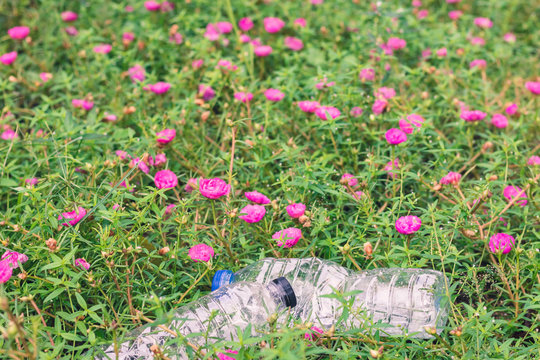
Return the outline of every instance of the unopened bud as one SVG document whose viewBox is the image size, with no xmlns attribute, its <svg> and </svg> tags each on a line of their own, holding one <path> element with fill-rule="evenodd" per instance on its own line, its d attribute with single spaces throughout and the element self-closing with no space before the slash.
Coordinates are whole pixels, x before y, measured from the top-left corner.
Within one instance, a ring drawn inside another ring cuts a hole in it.
<svg viewBox="0 0 540 360">
<path fill-rule="evenodd" d="M 305 215 L 301 215 L 298 219 L 301 224 L 303 224 L 310 219 Z"/>
<path fill-rule="evenodd" d="M 437 191 L 441 190 L 442 186 L 441 184 L 437 184 L 433 186 L 433 190 L 436 191 Z"/>
<path fill-rule="evenodd" d="M 347 255 L 349 252 L 351 248 L 349 244 L 348 243 L 346 244 L 342 247 L 342 253 L 345 255 Z"/>
<path fill-rule="evenodd" d="M 226 125 L 230 127 L 233 127 L 234 126 L 234 122 L 230 119 L 227 119 L 226 121 Z"/>
<path fill-rule="evenodd" d="M 273 200 L 271 203 L 273 209 L 276 211 L 279 209 L 278 201 L 277 200 Z"/>
<path fill-rule="evenodd" d="M 494 181 L 498 180 L 498 176 L 496 175 L 491 175 L 488 179 L 488 181 Z"/>
<path fill-rule="evenodd" d="M 51 238 L 45 241 L 45 242 L 50 251 L 53 252 L 57 250 L 57 241 L 55 239 Z"/>
<path fill-rule="evenodd" d="M 437 333 L 437 331 L 435 327 L 427 326 L 424 327 L 424 328 L 427 333 L 433 335 Z"/>
<path fill-rule="evenodd" d="M 372 244 L 369 242 L 365 242 L 363 246 L 364 254 L 365 252 L 366 257 L 370 258 L 372 256 L 373 250 Z"/>
<path fill-rule="evenodd" d="M 482 151 L 486 151 L 492 148 L 493 147 L 493 143 L 489 141 L 485 143 L 484 143 L 482 147 Z"/>
<path fill-rule="evenodd" d="M 167 254 L 170 250 L 171 249 L 167 246 L 166 246 L 162 248 L 158 251 L 159 255 L 163 256 L 163 255 Z"/>
<path fill-rule="evenodd" d="M 201 116 L 201 120 L 204 122 L 208 119 L 210 115 L 210 111 L 206 111 L 202 113 Z"/>
<path fill-rule="evenodd" d="M 9 308 L 9 301 L 7 297 L 0 297 L 0 310 L 5 311 L 7 311 Z"/>
</svg>

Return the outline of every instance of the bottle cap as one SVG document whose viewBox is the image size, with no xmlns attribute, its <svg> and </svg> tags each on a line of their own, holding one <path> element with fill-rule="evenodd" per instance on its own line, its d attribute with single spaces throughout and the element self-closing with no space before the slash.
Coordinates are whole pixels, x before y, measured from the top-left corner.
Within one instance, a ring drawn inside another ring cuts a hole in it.
<svg viewBox="0 0 540 360">
<path fill-rule="evenodd" d="M 278 295 L 286 307 L 294 308 L 297 304 L 297 299 L 293 289 L 289 281 L 284 277 L 280 277 L 270 281 L 277 287 Z"/>
<path fill-rule="evenodd" d="M 219 270 L 214 274 L 212 282 L 211 289 L 213 292 L 223 286 L 227 285 L 233 282 L 234 280 L 234 273 L 230 270 Z"/>
</svg>

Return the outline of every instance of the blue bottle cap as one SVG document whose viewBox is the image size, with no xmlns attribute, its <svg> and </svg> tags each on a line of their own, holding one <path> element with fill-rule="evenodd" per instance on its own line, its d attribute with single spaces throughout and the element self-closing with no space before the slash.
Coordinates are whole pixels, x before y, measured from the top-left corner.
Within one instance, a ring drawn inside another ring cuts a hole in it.
<svg viewBox="0 0 540 360">
<path fill-rule="evenodd" d="M 234 280 L 234 274 L 232 271 L 228 270 L 217 270 L 213 277 L 212 283 L 211 290 L 214 291 L 225 285 L 227 285 L 233 282 Z"/>
</svg>

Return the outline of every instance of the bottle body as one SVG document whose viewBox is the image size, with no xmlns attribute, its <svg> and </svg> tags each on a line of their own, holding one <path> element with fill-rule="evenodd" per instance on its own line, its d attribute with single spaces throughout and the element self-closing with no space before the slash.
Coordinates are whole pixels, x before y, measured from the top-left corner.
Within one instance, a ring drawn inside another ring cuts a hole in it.
<svg viewBox="0 0 540 360">
<path fill-rule="evenodd" d="M 425 331 L 425 327 L 435 328 L 439 334 L 447 319 L 447 310 L 445 302 L 445 279 L 443 274 L 437 271 L 421 269 L 384 268 L 361 272 L 346 279 L 339 290 L 344 294 L 343 299 L 346 303 L 351 304 L 347 318 L 340 322 L 344 307 L 343 302 L 336 297 L 330 298 L 321 297 L 316 295 L 309 306 L 302 309 L 301 318 L 305 320 L 310 319 L 315 325 L 328 329 L 332 324 L 343 330 L 364 327 L 369 324 L 380 322 L 386 325 L 380 329 L 382 335 L 389 336 L 409 334 L 417 338 L 427 338 L 431 336 Z"/>
<path fill-rule="evenodd" d="M 251 335 L 255 336 L 260 329 L 265 328 L 271 315 L 282 312 L 288 307 L 294 307 L 286 297 L 290 296 L 289 289 L 283 290 L 280 284 L 276 285 L 273 281 L 266 285 L 258 283 L 239 282 L 221 288 L 191 303 L 176 310 L 172 317 L 172 321 L 165 326 L 174 333 L 187 337 L 187 341 L 196 348 L 202 346 L 220 341 L 236 341 L 239 328 L 243 332 L 251 324 Z M 183 347 L 174 346 L 174 335 L 162 328 L 151 326 L 141 331 L 137 330 L 128 337 L 134 339 L 122 343 L 119 350 L 120 359 L 145 359 L 154 357 L 151 347 L 157 345 L 163 350 L 165 343 L 168 350 L 173 349 L 175 359 L 187 359 L 187 353 Z M 114 360 L 115 354 L 112 345 L 104 353 Z"/>
</svg>

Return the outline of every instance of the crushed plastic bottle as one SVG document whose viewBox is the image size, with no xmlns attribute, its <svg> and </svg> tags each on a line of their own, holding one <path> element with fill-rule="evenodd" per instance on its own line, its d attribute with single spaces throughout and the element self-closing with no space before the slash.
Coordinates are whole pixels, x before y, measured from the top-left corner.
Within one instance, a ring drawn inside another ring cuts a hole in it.
<svg viewBox="0 0 540 360">
<path fill-rule="evenodd" d="M 163 328 L 151 326 L 136 331 L 127 337 L 132 339 L 119 344 L 118 358 L 122 360 L 149 359 L 153 358 L 157 349 L 167 356 L 172 359 L 193 359 L 193 355 L 188 356 L 188 347 L 194 349 L 220 341 L 238 341 L 238 330 L 244 332 L 251 324 L 251 335 L 256 336 L 259 331 L 267 326 L 269 317 L 274 314 L 285 313 L 296 306 L 296 297 L 290 283 L 285 278 L 281 277 L 270 281 L 266 285 L 252 282 L 240 282 L 222 287 L 218 290 L 176 310 L 172 317 L 172 321 L 166 325 L 167 331 Z M 110 345 L 102 354 L 97 354 L 96 359 L 116 359 L 114 346 Z M 186 337 L 186 343 L 174 338 L 175 333 Z"/>
<path fill-rule="evenodd" d="M 264 283 L 276 275 L 283 276 L 289 280 L 298 296 L 298 304 L 295 313 L 302 321 L 312 322 L 317 326 L 328 329 L 333 325 L 343 329 L 359 328 L 371 321 L 386 324 L 381 330 L 383 336 L 401 335 L 408 332 L 412 337 L 425 338 L 432 336 L 425 331 L 425 327 L 434 328 L 440 333 L 447 319 L 447 303 L 445 299 L 445 278 L 443 274 L 435 270 L 391 268 L 369 270 L 357 273 L 332 262 L 315 258 L 301 259 L 276 259 L 268 258 L 259 261 L 233 274 L 230 270 L 217 271 L 211 288 L 215 289 L 225 284 L 239 280 L 244 281 L 254 281 Z M 344 310 L 344 304 L 352 301 L 351 312 L 345 322 L 340 321 Z M 340 300 L 335 294 L 347 294 Z"/>
</svg>

